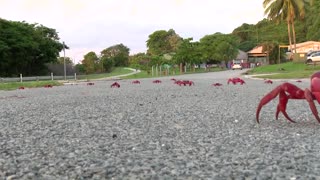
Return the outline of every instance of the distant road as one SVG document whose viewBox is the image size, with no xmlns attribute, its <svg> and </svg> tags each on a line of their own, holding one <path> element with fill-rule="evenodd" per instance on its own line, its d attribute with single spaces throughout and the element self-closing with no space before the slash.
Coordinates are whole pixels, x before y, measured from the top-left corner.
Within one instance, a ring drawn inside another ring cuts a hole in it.
<svg viewBox="0 0 320 180">
<path fill-rule="evenodd" d="M 240 75 L 248 70 L 249 69 L 245 69 L 241 70 L 230 70 L 214 72 L 202 73 L 189 74 L 174 76 L 175 77 L 179 78 L 188 79 L 224 79 L 233 77 L 237 77 L 242 76 Z M 173 76 L 165 76 L 168 78 L 174 77 Z"/>
</svg>

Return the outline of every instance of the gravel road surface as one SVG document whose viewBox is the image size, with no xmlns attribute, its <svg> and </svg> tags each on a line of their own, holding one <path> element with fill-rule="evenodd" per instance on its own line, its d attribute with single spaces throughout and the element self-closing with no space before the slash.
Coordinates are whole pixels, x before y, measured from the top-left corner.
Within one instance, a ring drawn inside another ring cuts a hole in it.
<svg viewBox="0 0 320 180">
<path fill-rule="evenodd" d="M 194 80 L 195 86 L 178 86 L 168 77 L 159 78 L 163 83 L 153 84 L 151 79 L 140 79 L 141 84 L 132 84 L 130 80 L 120 80 L 121 88 L 109 88 L 113 81 L 100 81 L 91 86 L 82 83 L 50 88 L 38 88 L 9 91 L 0 91 L 0 179 L 158 179 L 275 179 L 320 179 L 320 125 L 313 116 L 307 102 L 303 100 L 290 100 L 287 107 L 287 113 L 298 123 L 289 123 L 282 114 L 275 121 L 275 113 L 278 97 L 262 108 L 259 125 L 255 120 L 255 112 L 260 99 L 266 94 L 284 81 L 276 81 L 272 84 L 265 84 L 263 80 L 244 78 L 246 85 L 227 85 L 227 78 L 238 77 L 241 71 L 225 71 L 199 74 L 176 76 L 176 79 Z M 309 80 L 303 80 L 299 83 L 293 80 L 289 81 L 304 89 L 310 86 Z M 220 87 L 210 86 L 214 83 L 223 83 Z"/>
</svg>

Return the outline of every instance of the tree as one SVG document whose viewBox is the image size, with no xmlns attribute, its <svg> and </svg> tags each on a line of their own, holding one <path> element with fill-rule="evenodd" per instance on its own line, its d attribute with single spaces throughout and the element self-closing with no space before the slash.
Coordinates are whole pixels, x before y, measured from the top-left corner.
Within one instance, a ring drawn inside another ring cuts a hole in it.
<svg viewBox="0 0 320 180">
<path fill-rule="evenodd" d="M 90 52 L 85 55 L 83 61 L 82 59 L 82 63 L 85 69 L 85 71 L 87 74 L 94 73 L 97 69 L 99 62 L 99 60 L 95 52 L 92 51 Z"/>
<path fill-rule="evenodd" d="M 183 39 L 178 48 L 176 52 L 173 57 L 176 63 L 181 64 L 180 67 L 181 69 L 182 67 L 182 65 L 189 63 L 193 65 L 201 63 L 202 57 L 202 55 L 199 49 L 199 43 L 197 42 L 190 42 L 194 39 L 192 38 L 186 38 L 188 39 Z M 182 69 L 179 70 L 182 71 Z"/>
<path fill-rule="evenodd" d="M 261 43 L 262 47 L 262 52 L 266 52 L 270 63 L 273 64 L 275 64 L 277 61 L 279 53 L 279 44 L 275 42 L 264 42 L 262 45 Z"/>
<path fill-rule="evenodd" d="M 73 62 L 71 58 L 69 57 L 64 57 L 66 58 L 62 57 L 58 57 L 57 62 L 59 64 L 64 64 L 64 59 L 66 63 L 66 64 L 70 64 L 73 65 Z"/>
<path fill-rule="evenodd" d="M 105 56 L 102 56 L 101 58 L 101 62 L 105 72 L 111 72 L 113 67 L 114 67 L 115 62 L 113 58 L 109 58 Z"/>
<path fill-rule="evenodd" d="M 128 65 L 129 57 L 129 53 L 130 49 L 124 45 L 122 44 L 118 44 L 107 48 L 102 51 L 101 52 L 102 57 L 111 58 L 113 59 L 114 63 L 114 65 L 118 67 L 121 66 L 126 66 Z"/>
<path fill-rule="evenodd" d="M 316 41 L 320 40 L 320 27 L 320 1 L 314 1 L 311 5 L 307 4 L 305 5 L 309 8 L 306 8 L 306 23 L 307 35 L 307 39 Z"/>
<path fill-rule="evenodd" d="M 129 66 L 133 68 L 147 70 L 150 68 L 151 57 L 149 56 L 145 53 L 140 53 L 133 55 L 129 57 Z"/>
<path fill-rule="evenodd" d="M 265 9 L 265 14 L 267 14 L 269 19 L 279 21 L 286 20 L 288 29 L 288 35 L 290 47 L 291 51 L 292 49 L 292 39 L 293 39 L 295 54 L 296 52 L 296 41 L 294 23 L 295 18 L 303 18 L 305 13 L 305 12 L 304 8 L 305 4 L 304 0 L 264 0 L 263 5 Z"/>
<path fill-rule="evenodd" d="M 223 61 L 234 59 L 238 54 L 238 50 L 237 46 L 238 46 L 238 38 L 232 35 L 217 33 L 211 35 L 207 35 L 200 39 L 200 43 L 199 47 L 203 57 L 202 59 L 204 59 L 207 61 Z"/>
<path fill-rule="evenodd" d="M 63 44 L 59 42 L 59 38 L 57 33 L 55 29 L 49 28 L 42 25 L 36 24 L 29 24 L 25 22 L 8 21 L 0 18 L 0 76 L 16 76 L 21 73 L 25 75 L 39 75 L 48 73 L 45 63 L 55 62 L 60 52 L 63 48 Z"/>
<path fill-rule="evenodd" d="M 151 55 L 163 55 L 163 54 L 175 52 L 179 45 L 179 44 L 182 40 L 182 39 L 178 34 L 177 35 L 173 29 L 168 30 L 170 31 L 160 30 L 156 31 L 153 33 L 149 35 L 149 39 L 147 41 L 147 46 L 148 48 L 147 53 Z"/>
<path fill-rule="evenodd" d="M 75 65 L 75 69 L 77 73 L 81 74 L 86 72 L 85 67 L 83 64 L 79 63 Z"/>
</svg>

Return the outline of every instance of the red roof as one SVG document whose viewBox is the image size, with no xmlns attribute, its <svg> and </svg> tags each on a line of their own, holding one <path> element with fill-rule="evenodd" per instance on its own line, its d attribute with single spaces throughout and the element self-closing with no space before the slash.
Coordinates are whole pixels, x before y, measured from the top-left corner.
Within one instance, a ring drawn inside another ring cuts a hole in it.
<svg viewBox="0 0 320 180">
<path fill-rule="evenodd" d="M 262 52 L 263 47 L 261 46 L 256 46 L 256 47 L 249 51 L 248 50 L 248 55 L 249 53 L 252 54 L 263 54 L 266 52 Z"/>
</svg>

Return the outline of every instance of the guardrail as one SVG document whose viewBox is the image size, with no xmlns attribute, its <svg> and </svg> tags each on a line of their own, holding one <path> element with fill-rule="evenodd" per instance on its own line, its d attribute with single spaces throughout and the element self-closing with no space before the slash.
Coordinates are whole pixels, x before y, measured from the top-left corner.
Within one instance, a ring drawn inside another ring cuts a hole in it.
<svg viewBox="0 0 320 180">
<path fill-rule="evenodd" d="M 0 83 L 15 82 L 21 82 L 32 81 L 36 81 L 55 80 L 65 80 L 64 76 L 54 76 L 52 72 L 51 75 L 52 76 L 41 76 L 23 77 L 22 73 L 21 75 L 20 73 L 20 77 L 9 77 L 11 78 L 5 77 L 0 77 Z M 81 78 L 86 77 L 83 75 L 77 76 L 76 72 L 73 76 L 66 76 L 66 80 L 78 80 L 76 79 Z"/>
</svg>

